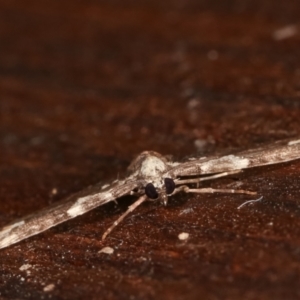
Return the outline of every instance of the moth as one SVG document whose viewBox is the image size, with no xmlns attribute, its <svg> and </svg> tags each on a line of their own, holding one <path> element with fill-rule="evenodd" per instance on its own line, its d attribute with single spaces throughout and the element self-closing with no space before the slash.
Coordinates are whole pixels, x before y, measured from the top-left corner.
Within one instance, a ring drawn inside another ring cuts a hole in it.
<svg viewBox="0 0 300 300">
<path fill-rule="evenodd" d="M 4 227 L 0 232 L 0 248 L 4 248 L 30 237 L 38 234 L 54 226 L 83 214 L 93 209 L 126 195 L 136 196 L 137 200 L 129 207 L 127 211 L 116 220 L 111 227 L 104 232 L 102 240 L 130 213 L 145 201 L 160 201 L 167 206 L 168 198 L 180 192 L 191 193 L 236 193 L 255 195 L 255 192 L 243 190 L 225 189 L 199 188 L 199 184 L 205 180 L 211 180 L 237 173 L 249 168 L 281 163 L 295 160 L 300 158 L 300 139 L 279 141 L 259 148 L 239 152 L 224 156 L 196 157 L 183 162 L 173 162 L 155 151 L 146 151 L 137 156 L 128 167 L 128 176 L 121 180 L 117 180 L 103 185 L 98 184 L 73 195 L 66 199 L 40 211 L 18 220 Z M 194 187 L 189 186 L 194 183 Z"/>
</svg>

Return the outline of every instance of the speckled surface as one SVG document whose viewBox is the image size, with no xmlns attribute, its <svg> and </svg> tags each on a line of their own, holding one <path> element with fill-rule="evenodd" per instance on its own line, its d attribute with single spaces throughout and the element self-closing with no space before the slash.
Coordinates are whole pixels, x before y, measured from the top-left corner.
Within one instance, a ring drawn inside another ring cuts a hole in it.
<svg viewBox="0 0 300 300">
<path fill-rule="evenodd" d="M 129 1 L 17 1 L 0 2 L 0 226 L 35 211 L 99 181 L 105 182 L 123 175 L 132 158 L 143 150 L 153 150 L 180 158 L 198 153 L 205 155 L 238 149 L 247 149 L 262 143 L 300 135 L 299 66 L 299 34 L 297 26 L 300 10 L 293 1 L 226 1 L 163 1 L 143 1 L 136 3 Z M 119 200 L 119 205 L 109 204 L 30 239 L 0 251 L 0 299 L 273 299 L 300 299 L 300 191 L 299 187 L 300 161 L 287 164 L 256 169 L 208 183 L 214 187 L 239 187 L 256 191 L 265 198 L 259 203 L 236 210 L 250 196 L 236 195 L 178 195 L 170 200 L 167 208 L 155 203 L 146 203 L 125 220 L 105 241 L 101 243 L 101 235 L 135 198 L 127 197 Z M 181 241 L 177 236 L 184 232 L 189 234 L 188 239 Z M 114 251 L 110 255 L 100 250 L 110 246 Z"/>
</svg>

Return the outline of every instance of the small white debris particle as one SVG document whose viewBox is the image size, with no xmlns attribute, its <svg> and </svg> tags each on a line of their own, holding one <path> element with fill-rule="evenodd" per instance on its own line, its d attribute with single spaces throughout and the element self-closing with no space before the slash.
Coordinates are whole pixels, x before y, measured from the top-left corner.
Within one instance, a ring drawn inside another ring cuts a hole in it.
<svg viewBox="0 0 300 300">
<path fill-rule="evenodd" d="M 184 241 L 182 240 L 187 240 L 189 237 L 189 233 L 183 232 L 178 235 L 178 239 Z"/>
<path fill-rule="evenodd" d="M 286 39 L 292 37 L 297 34 L 298 31 L 297 26 L 293 25 L 289 25 L 278 29 L 273 32 L 273 39 L 278 41 Z"/>
<path fill-rule="evenodd" d="M 55 285 L 53 284 L 49 284 L 43 288 L 44 293 L 45 292 L 49 292 L 52 291 L 55 287 Z"/>
<path fill-rule="evenodd" d="M 98 253 L 113 254 L 114 253 L 114 249 L 110 247 L 105 247 L 101 249 Z"/>
<path fill-rule="evenodd" d="M 57 188 L 53 188 L 51 192 L 52 195 L 56 195 L 58 191 Z"/>
<path fill-rule="evenodd" d="M 26 264 L 22 265 L 19 269 L 21 271 L 25 271 L 31 268 L 33 266 L 30 264 Z"/>
</svg>

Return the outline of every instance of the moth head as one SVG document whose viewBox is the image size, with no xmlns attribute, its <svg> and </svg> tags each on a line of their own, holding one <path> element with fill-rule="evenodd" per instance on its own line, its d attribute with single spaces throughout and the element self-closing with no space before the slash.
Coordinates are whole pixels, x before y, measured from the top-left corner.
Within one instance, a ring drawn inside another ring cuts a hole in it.
<svg viewBox="0 0 300 300">
<path fill-rule="evenodd" d="M 168 200 L 168 196 L 172 194 L 174 192 L 175 188 L 175 183 L 173 179 L 169 178 L 164 178 L 163 180 L 163 184 L 161 188 L 155 187 L 155 186 L 152 182 L 148 183 L 145 187 L 145 193 L 149 199 L 154 200 L 158 199 L 162 201 L 164 205 L 166 205 Z"/>
</svg>

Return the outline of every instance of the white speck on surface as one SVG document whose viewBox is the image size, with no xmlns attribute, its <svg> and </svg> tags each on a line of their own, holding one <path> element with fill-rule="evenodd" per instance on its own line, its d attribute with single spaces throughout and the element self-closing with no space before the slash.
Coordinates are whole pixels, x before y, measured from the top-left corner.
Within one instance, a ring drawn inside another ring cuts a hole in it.
<svg viewBox="0 0 300 300">
<path fill-rule="evenodd" d="M 289 26 L 285 26 L 274 31 L 272 37 L 273 35 L 273 39 L 278 41 L 293 37 L 295 35 L 298 33 L 298 29 L 296 25 L 287 25 Z"/>
<path fill-rule="evenodd" d="M 58 191 L 57 188 L 53 188 L 51 191 L 52 196 L 53 195 L 56 195 Z"/>
<path fill-rule="evenodd" d="M 114 249 L 110 247 L 107 246 L 107 247 L 102 248 L 98 253 L 113 254 L 114 253 Z"/>
<path fill-rule="evenodd" d="M 25 271 L 31 268 L 33 266 L 30 264 L 24 264 L 18 269 L 21 271 Z"/>
<path fill-rule="evenodd" d="M 55 286 L 54 284 L 49 284 L 43 288 L 44 293 L 45 292 L 49 292 L 53 290 L 54 290 Z"/>
<path fill-rule="evenodd" d="M 178 235 L 178 239 L 183 241 L 188 239 L 189 237 L 189 233 L 183 232 Z"/>
<path fill-rule="evenodd" d="M 288 146 L 294 145 L 300 143 L 300 139 L 298 140 L 296 140 L 288 142 Z"/>
</svg>

